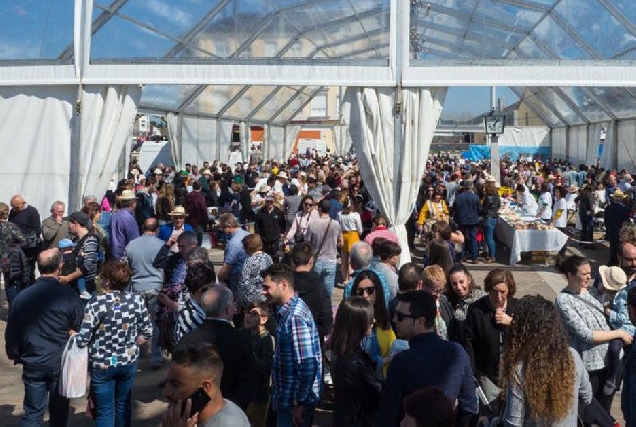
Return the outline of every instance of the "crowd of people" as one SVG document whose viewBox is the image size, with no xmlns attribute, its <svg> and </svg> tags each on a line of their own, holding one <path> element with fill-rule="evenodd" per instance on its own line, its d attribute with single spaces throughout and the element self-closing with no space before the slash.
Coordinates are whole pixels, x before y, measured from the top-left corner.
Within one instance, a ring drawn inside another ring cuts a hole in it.
<svg viewBox="0 0 636 427">
<path fill-rule="evenodd" d="M 139 359 L 149 356 L 151 370 L 170 364 L 162 390 L 168 403 L 163 426 L 311 426 L 327 385 L 333 393 L 333 426 L 372 426 L 535 425 L 616 425 L 609 412 L 615 392 L 622 386 L 622 410 L 628 425 L 636 425 L 636 367 L 631 350 L 636 311 L 636 229 L 632 224 L 631 175 L 562 161 L 502 160 L 499 183 L 488 172 L 490 164 L 445 156 L 430 156 L 407 228 L 408 242 L 402 245 L 364 185 L 355 155 L 319 157 L 306 153 L 281 162 L 187 165 L 181 171 L 159 164 L 144 172 L 134 163 L 127 178 L 112 184 L 103 198 L 85 196 L 82 209 L 66 215 L 65 203 L 55 201 L 46 220 L 19 194 L 0 206 L 0 260 L 10 312 L 5 336 L 7 356 L 22 367 L 25 390 L 23 425 L 40 425 L 48 406 L 51 425 L 67 426 L 69 401 L 58 393 L 61 354 L 70 339 L 79 347 L 88 347 L 91 412 L 98 426 L 129 426 L 132 421 L 132 397 Z M 594 281 L 589 259 L 571 254 L 560 265 L 568 283 L 553 303 L 540 296 L 515 297 L 517 282 L 509 269 L 491 268 L 483 283 L 475 283 L 466 263 L 494 263 L 497 249 L 494 234 L 500 207 L 511 204 L 562 229 L 579 227 L 582 242 L 594 246 L 594 218 L 604 216 L 606 237 L 610 245 L 608 261 Z M 399 264 L 402 251 L 414 250 L 416 243 L 422 247 L 424 262 Z M 221 242 L 224 261 L 215 267 L 204 244 Z M 335 286 L 345 289 L 342 302 L 333 297 Z"/>
</svg>

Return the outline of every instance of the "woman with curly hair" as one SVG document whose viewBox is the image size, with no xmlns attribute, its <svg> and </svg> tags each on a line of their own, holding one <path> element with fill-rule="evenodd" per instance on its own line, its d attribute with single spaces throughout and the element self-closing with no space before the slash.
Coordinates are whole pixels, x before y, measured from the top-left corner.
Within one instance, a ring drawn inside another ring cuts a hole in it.
<svg viewBox="0 0 636 427">
<path fill-rule="evenodd" d="M 588 405 L 592 400 L 592 388 L 584 364 L 576 351 L 569 347 L 566 331 L 555 306 L 549 301 L 538 295 L 521 297 L 504 342 L 501 382 L 505 397 L 505 409 L 503 415 L 503 425 L 508 426 L 577 426 L 578 402 Z"/>
</svg>

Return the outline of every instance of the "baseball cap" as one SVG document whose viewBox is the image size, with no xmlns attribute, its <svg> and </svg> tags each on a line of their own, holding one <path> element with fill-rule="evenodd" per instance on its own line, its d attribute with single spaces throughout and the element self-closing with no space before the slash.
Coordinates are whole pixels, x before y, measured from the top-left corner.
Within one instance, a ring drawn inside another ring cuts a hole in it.
<svg viewBox="0 0 636 427">
<path fill-rule="evenodd" d="M 63 238 L 65 239 L 61 239 L 58 244 L 58 248 L 61 249 L 71 248 L 75 247 L 75 243 L 71 240 L 67 238 Z"/>
</svg>

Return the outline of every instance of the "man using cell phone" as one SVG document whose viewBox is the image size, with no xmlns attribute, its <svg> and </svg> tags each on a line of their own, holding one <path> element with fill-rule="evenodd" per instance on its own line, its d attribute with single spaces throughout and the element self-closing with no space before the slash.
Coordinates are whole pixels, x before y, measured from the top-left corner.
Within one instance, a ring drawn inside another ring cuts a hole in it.
<svg viewBox="0 0 636 427">
<path fill-rule="evenodd" d="M 210 343 L 198 343 L 176 348 L 172 358 L 172 362 L 167 374 L 166 383 L 163 390 L 164 396 L 169 400 L 169 406 L 163 417 L 162 427 L 190 427 L 194 426 L 203 427 L 219 427 L 223 426 L 250 427 L 248 418 L 238 406 L 229 400 L 223 398 L 220 388 L 220 384 L 223 370 L 223 363 L 217 351 Z"/>
</svg>

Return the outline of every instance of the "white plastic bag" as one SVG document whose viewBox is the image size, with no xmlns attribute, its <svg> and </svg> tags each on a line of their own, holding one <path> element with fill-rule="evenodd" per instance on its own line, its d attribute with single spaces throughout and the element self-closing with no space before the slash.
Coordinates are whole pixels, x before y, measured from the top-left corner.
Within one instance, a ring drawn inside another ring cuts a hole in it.
<svg viewBox="0 0 636 427">
<path fill-rule="evenodd" d="M 62 355 L 60 376 L 59 381 L 59 394 L 68 398 L 79 398 L 84 396 L 87 391 L 88 363 L 88 347 L 80 348 L 77 346 L 75 336 L 72 336 L 65 347 Z"/>
</svg>

